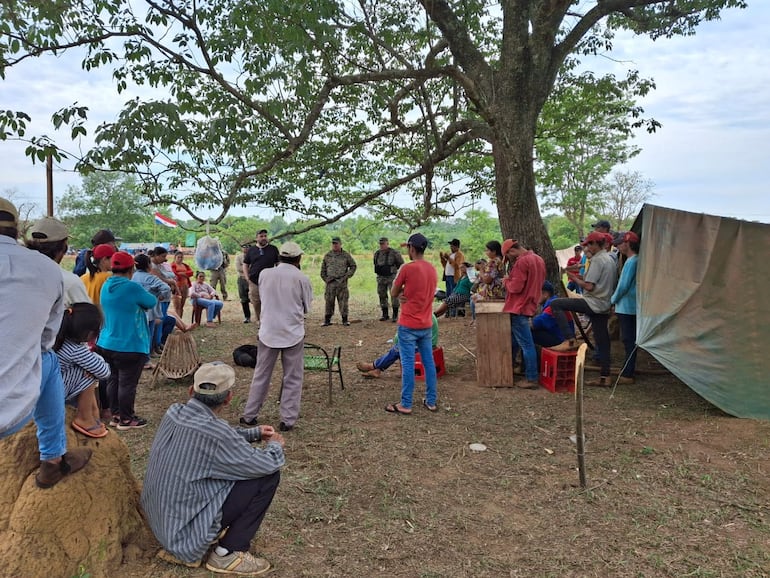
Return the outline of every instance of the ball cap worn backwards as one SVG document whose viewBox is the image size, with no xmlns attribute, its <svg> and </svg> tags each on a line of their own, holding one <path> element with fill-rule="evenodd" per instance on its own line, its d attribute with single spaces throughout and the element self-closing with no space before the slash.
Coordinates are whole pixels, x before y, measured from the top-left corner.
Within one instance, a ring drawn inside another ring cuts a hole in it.
<svg viewBox="0 0 770 578">
<path fill-rule="evenodd" d="M 281 245 L 279 252 L 280 256 L 287 257 L 297 257 L 303 254 L 301 247 L 295 242 L 286 242 Z"/>
<path fill-rule="evenodd" d="M 18 227 L 18 212 L 14 204 L 7 199 L 0 197 L 0 213 L 7 213 L 11 217 L 10 221 L 7 217 L 3 217 L 0 221 L 0 226 L 9 227 Z"/>
<path fill-rule="evenodd" d="M 235 380 L 235 373 L 232 367 L 220 361 L 209 362 L 204 364 L 195 372 L 193 389 L 196 393 L 204 395 L 217 395 L 229 391 L 234 386 Z"/>
<path fill-rule="evenodd" d="M 52 217 L 44 217 L 36 222 L 31 228 L 29 232 L 32 238 L 41 243 L 60 241 L 69 238 L 69 231 L 64 223 Z"/>
</svg>

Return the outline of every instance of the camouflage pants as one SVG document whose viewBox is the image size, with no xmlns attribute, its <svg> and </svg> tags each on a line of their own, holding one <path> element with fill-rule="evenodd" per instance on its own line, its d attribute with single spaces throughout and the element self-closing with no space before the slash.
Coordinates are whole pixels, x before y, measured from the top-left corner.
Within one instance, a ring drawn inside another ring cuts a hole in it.
<svg viewBox="0 0 770 578">
<path fill-rule="evenodd" d="M 257 321 L 261 320 L 261 301 L 259 293 L 259 286 L 248 279 L 248 294 L 249 300 L 254 309 L 254 311 Z"/>
<path fill-rule="evenodd" d="M 390 292 L 395 276 L 384 277 L 382 276 L 377 276 L 377 291 L 379 299 L 380 308 L 387 309 L 389 305 L 389 300 Z"/>
<path fill-rule="evenodd" d="M 347 282 L 335 281 L 330 281 L 326 286 L 324 295 L 325 299 L 325 317 L 329 318 L 334 314 L 335 306 L 335 298 L 338 303 L 341 317 L 346 320 L 348 316 L 349 298 L 349 292 Z"/>
<path fill-rule="evenodd" d="M 217 291 L 217 285 L 220 284 L 221 290 L 221 296 L 223 300 L 227 300 L 228 296 L 226 285 L 227 281 L 226 272 L 224 269 L 218 269 L 210 271 L 210 283 L 213 288 Z"/>
</svg>

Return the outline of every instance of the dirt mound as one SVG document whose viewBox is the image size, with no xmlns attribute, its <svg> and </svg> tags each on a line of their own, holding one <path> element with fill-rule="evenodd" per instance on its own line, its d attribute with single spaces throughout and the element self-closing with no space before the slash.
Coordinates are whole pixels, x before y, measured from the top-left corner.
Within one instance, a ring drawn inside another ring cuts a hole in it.
<svg viewBox="0 0 770 578">
<path fill-rule="evenodd" d="M 0 485 L 4 490 L 0 495 L 0 565 L 5 576 L 50 577 L 59 576 L 67 578 L 87 572 L 94 576 L 108 576 L 122 563 L 150 556 L 156 552 L 157 545 L 141 514 L 139 504 L 139 485 L 131 472 L 128 448 L 114 431 L 102 439 L 89 439 L 68 430 L 68 447 L 87 446 L 93 448 L 93 458 L 82 471 L 66 477 L 51 489 L 41 490 L 35 486 L 34 478 L 39 466 L 39 456 L 34 424 L 30 424 L 20 432 L 0 441 Z"/>
</svg>

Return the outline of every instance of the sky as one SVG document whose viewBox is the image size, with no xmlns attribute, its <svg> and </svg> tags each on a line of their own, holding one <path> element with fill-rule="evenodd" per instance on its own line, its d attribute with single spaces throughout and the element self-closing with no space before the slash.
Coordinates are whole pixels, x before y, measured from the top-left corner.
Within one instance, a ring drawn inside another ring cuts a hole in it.
<svg viewBox="0 0 770 578">
<path fill-rule="evenodd" d="M 657 88 L 639 102 L 645 108 L 645 116 L 652 117 L 664 125 L 652 136 L 641 130 L 634 141 L 643 151 L 622 170 L 636 170 L 655 183 L 653 204 L 679 209 L 770 223 L 770 70 L 770 35 L 766 34 L 770 16 L 770 1 L 750 0 L 748 9 L 723 11 L 721 20 L 700 24 L 694 37 L 653 40 L 624 33 L 615 38 L 612 60 L 601 57 L 586 66 L 599 72 L 608 71 L 623 77 L 628 67 L 638 69 L 643 77 L 654 78 Z M 116 93 L 108 70 L 81 71 L 78 57 L 40 58 L 8 71 L 6 81 L 0 81 L 0 109 L 24 110 L 34 118 L 29 134 L 49 134 L 67 148 L 74 149 L 66 134 L 55 133 L 47 121 L 53 112 L 74 102 L 89 106 L 90 132 L 100 122 L 113 120 L 128 96 Z M 0 140 L 0 196 L 13 189 L 15 202 L 36 203 L 40 215 L 45 209 L 45 168 L 24 156 L 24 144 Z M 80 179 L 66 162 L 54 169 L 54 195 L 63 195 L 68 185 L 79 186 Z"/>
</svg>

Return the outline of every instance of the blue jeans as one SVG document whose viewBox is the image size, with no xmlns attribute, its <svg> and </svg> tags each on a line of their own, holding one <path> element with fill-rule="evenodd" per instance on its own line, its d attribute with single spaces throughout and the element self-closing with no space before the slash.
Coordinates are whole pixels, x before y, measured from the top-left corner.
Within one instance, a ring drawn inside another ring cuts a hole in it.
<svg viewBox="0 0 770 578">
<path fill-rule="evenodd" d="M 538 372 L 537 355 L 530 327 L 530 318 L 522 315 L 511 314 L 510 319 L 511 325 L 512 347 L 512 363 L 517 356 L 520 348 L 522 351 L 525 368 L 525 372 L 527 381 L 538 382 Z"/>
<path fill-rule="evenodd" d="M 150 326 L 151 344 L 151 349 L 156 346 L 160 346 L 165 340 L 168 334 L 164 334 L 164 327 L 163 322 L 156 324 L 152 321 Z M 164 317 L 164 318 L 168 316 L 166 314 L 169 308 L 170 302 L 161 302 L 161 311 Z"/>
<path fill-rule="evenodd" d="M 409 410 L 412 406 L 413 391 L 415 384 L 415 351 L 419 351 L 425 372 L 426 390 L 426 401 L 428 405 L 435 406 L 437 402 L 437 374 L 433 358 L 432 337 L 432 328 L 418 329 L 412 329 L 398 325 L 398 344 L 400 351 L 402 370 L 402 382 L 401 407 Z"/>
<path fill-rule="evenodd" d="M 221 310 L 223 306 L 223 302 L 218 300 L 212 300 L 201 298 L 197 298 L 196 301 L 199 306 L 206 309 L 207 313 L 207 322 L 209 323 L 213 322 L 217 315 Z"/>
<path fill-rule="evenodd" d="M 387 369 L 397 361 L 400 359 L 400 353 L 398 345 L 393 345 L 385 354 L 378 358 L 373 362 L 374 367 L 379 370 L 383 371 Z"/>
<path fill-rule="evenodd" d="M 167 315 L 161 319 L 161 322 L 156 324 L 156 320 L 150 321 L 149 324 L 150 333 L 153 337 L 151 345 L 151 349 L 159 345 L 165 344 L 166 340 L 176 326 L 176 319 Z"/>
<path fill-rule="evenodd" d="M 33 417 L 37 426 L 37 435 L 41 461 L 57 459 L 66 453 L 65 411 L 64 400 L 64 388 L 59 361 L 55 351 L 42 352 L 42 374 L 40 396 L 37 402 L 33 413 Z"/>
<path fill-rule="evenodd" d="M 454 275 L 445 275 L 446 295 L 447 297 L 452 294 L 453 290 L 454 292 L 455 284 Z"/>
</svg>

